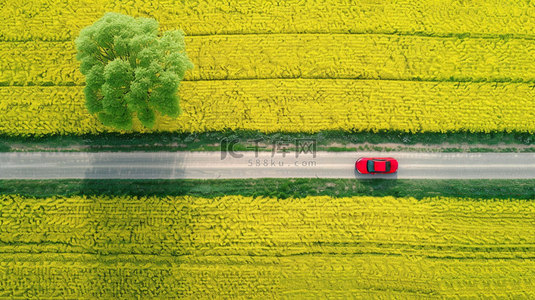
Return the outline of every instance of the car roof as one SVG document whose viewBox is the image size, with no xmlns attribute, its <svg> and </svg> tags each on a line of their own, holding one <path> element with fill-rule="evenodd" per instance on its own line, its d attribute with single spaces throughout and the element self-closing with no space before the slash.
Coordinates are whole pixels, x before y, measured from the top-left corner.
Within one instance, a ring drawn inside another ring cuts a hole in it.
<svg viewBox="0 0 535 300">
<path fill-rule="evenodd" d="M 374 170 L 380 172 L 385 172 L 387 168 L 386 160 L 374 160 Z"/>
</svg>

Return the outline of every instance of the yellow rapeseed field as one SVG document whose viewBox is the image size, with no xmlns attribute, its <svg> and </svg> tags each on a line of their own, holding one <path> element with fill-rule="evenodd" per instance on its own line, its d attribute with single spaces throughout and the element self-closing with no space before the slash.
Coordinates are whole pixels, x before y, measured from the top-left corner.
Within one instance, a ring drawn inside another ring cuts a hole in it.
<svg viewBox="0 0 535 300">
<path fill-rule="evenodd" d="M 197 297 L 292 298 L 408 298 L 476 298 L 483 295 L 496 298 L 535 298 L 535 263 L 533 258 L 535 239 L 535 202 L 526 200 L 439 198 L 352 197 L 336 198 L 325 196 L 281 199 L 265 197 L 228 196 L 213 198 L 182 196 L 152 197 L 133 197 L 85 196 L 38 198 L 5 195 L 0 197 L 2 233 L 0 270 L 2 298 L 27 297 L 51 298 L 60 295 L 67 298 Z"/>
<path fill-rule="evenodd" d="M 366 1 L 358 5 L 348 0 L 285 1 L 279 2 L 261 0 L 243 1 L 121 1 L 55 0 L 51 1 L 7 1 L 0 12 L 5 21 L 0 26 L 0 109 L 0 134 L 18 135 L 79 134 L 115 131 L 100 125 L 85 109 L 82 91 L 85 79 L 78 69 L 73 41 L 83 27 L 91 24 L 108 11 L 112 11 L 157 18 L 163 30 L 182 28 L 186 33 L 187 52 L 196 68 L 188 72 L 180 88 L 182 115 L 178 120 L 159 118 L 155 131 L 200 132 L 208 130 L 247 129 L 265 132 L 316 132 L 324 130 L 364 131 L 395 130 L 410 132 L 439 132 L 462 131 L 481 132 L 502 131 L 535 132 L 535 103 L 534 99 L 535 69 L 535 4 L 524 1 L 487 1 L 480 3 L 467 3 L 460 1 Z M 135 125 L 135 131 L 146 131 Z"/>
<path fill-rule="evenodd" d="M 426 0 L 418 1 L 380 0 L 355 2 L 351 0 L 314 0 L 310 1 L 296 0 L 275 1 L 271 0 L 230 0 L 224 1 L 182 0 L 156 0 L 152 1 L 132 0 L 126 1 L 110 0 L 47 0 L 46 2 L 34 0 L 8 0 L 3 2 L 1 13 L 4 21 L 0 26 L 0 39 L 9 41 L 26 40 L 44 40 L 53 41 L 74 39 L 82 28 L 91 24 L 105 13 L 111 11 L 136 16 L 145 16 L 158 19 L 164 31 L 180 27 L 189 35 L 260 33 L 390 33 L 433 35 L 445 36 L 469 33 L 473 36 L 511 35 L 517 37 L 535 38 L 535 5 L 532 1 L 514 0 L 463 1 L 455 0 Z"/>
<path fill-rule="evenodd" d="M 535 108 L 533 102 L 535 90 L 527 84 L 511 83 L 496 83 L 492 85 L 484 83 L 428 82 L 386 80 L 312 79 L 267 79 L 263 80 L 187 81 L 182 83 L 180 92 L 183 114 L 176 120 L 165 117 L 160 119 L 154 131 L 175 131 L 198 132 L 220 130 L 224 128 L 260 130 L 267 132 L 285 131 L 312 132 L 328 129 L 382 130 L 386 128 L 411 132 L 432 131 L 439 132 L 456 131 L 462 128 L 474 131 L 513 131 L 527 132 L 533 130 L 535 121 Z M 113 130 L 100 125 L 97 119 L 85 111 L 83 88 L 78 86 L 32 86 L 28 87 L 0 87 L 0 109 L 3 113 L 0 117 L 0 127 L 4 133 L 12 135 L 24 135 L 30 133 L 40 135 L 57 133 L 66 134 L 109 132 Z M 383 109 L 376 109 L 386 102 L 391 104 Z M 134 127 L 143 132 L 147 132 L 138 124 Z M 65 109 L 73 112 L 66 114 Z"/>
<path fill-rule="evenodd" d="M 532 40 L 516 39 L 509 40 L 493 39 L 468 39 L 368 34 L 356 35 L 332 34 L 266 34 L 262 35 L 217 35 L 186 37 L 187 56 L 195 63 L 195 69 L 188 72 L 184 80 L 191 81 L 237 79 L 246 80 L 273 78 L 285 79 L 292 78 L 341 79 L 383 79 L 439 81 L 502 81 L 535 82 L 535 65 L 532 61 L 535 54 L 535 44 Z M 75 58 L 76 50 L 72 41 L 60 42 L 33 41 L 0 43 L 0 52 L 7 56 L 0 63 L 0 81 L 8 85 L 85 85 L 85 79 L 79 70 L 79 63 Z"/>
</svg>

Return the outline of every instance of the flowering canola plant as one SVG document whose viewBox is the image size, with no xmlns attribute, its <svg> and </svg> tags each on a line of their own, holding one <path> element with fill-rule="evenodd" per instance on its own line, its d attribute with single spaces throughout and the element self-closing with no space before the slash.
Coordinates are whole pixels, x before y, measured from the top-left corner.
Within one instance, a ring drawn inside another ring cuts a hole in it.
<svg viewBox="0 0 535 300">
<path fill-rule="evenodd" d="M 482 132 L 506 131 L 535 133 L 535 61 L 535 4 L 522 1 L 488 1 L 469 5 L 461 1 L 423 1 L 401 4 L 394 0 L 360 4 L 357 10 L 350 0 L 296 1 L 233 0 L 223 3 L 212 1 L 127 1 L 54 0 L 45 2 L 29 1 L 7 3 L 1 12 L 5 20 L 0 26 L 0 109 L 0 134 L 16 135 L 79 134 L 110 132 L 115 130 L 100 125 L 87 111 L 81 91 L 86 81 L 75 58 L 74 41 L 80 30 L 109 11 L 156 18 L 161 24 L 162 30 L 183 29 L 186 33 L 186 51 L 196 67 L 187 73 L 179 89 L 182 114 L 177 120 L 159 116 L 154 130 L 146 130 L 134 123 L 134 132 L 168 131 L 175 132 L 194 132 L 245 129 L 266 132 L 317 132 L 325 130 L 365 131 L 446 132 L 459 131 Z"/>
<path fill-rule="evenodd" d="M 491 36 L 504 35 L 518 37 L 535 37 L 535 4 L 531 1 L 509 0 L 472 1 L 442 0 L 401 1 L 396 0 L 362 1 L 357 6 L 353 0 L 317 0 L 313 1 L 291 0 L 238 0 L 216 1 L 192 0 L 185 1 L 175 0 L 156 0 L 152 1 L 134 0 L 127 1 L 111 0 L 49 0 L 45 2 L 36 0 L 6 1 L 1 11 L 3 22 L 0 26 L 0 39 L 9 41 L 32 40 L 38 39 L 50 41 L 73 40 L 81 29 L 91 24 L 105 13 L 111 11 L 130 15 L 135 17 L 146 16 L 158 19 L 164 31 L 181 27 L 187 35 L 259 33 L 392 33 L 444 36 L 458 35 L 463 36 Z"/>
<path fill-rule="evenodd" d="M 433 131 L 438 132 L 469 130 L 476 132 L 507 131 L 533 132 L 535 128 L 535 106 L 533 102 L 535 90 L 527 84 L 517 83 L 474 83 L 399 81 L 394 80 L 300 79 L 285 80 L 277 79 L 262 80 L 186 81 L 181 83 L 180 94 L 183 113 L 176 119 L 161 117 L 152 131 L 202 132 L 229 129 L 247 129 L 268 132 L 286 131 L 291 132 L 316 132 L 327 129 L 364 130 L 376 131 L 390 129 L 411 132 Z M 13 135 L 77 134 L 111 132 L 116 130 L 101 125 L 85 108 L 83 90 L 80 86 L 0 87 L 0 109 L 4 112 L 0 117 L 0 126 L 2 133 Z M 141 132 L 150 132 L 139 125 L 134 124 L 134 129 Z"/>
<path fill-rule="evenodd" d="M 479 296 L 535 298 L 535 263 L 532 258 L 532 246 L 535 242 L 535 202 L 528 200 L 445 198 L 343 197 L 315 196 L 281 199 L 266 197 L 227 196 L 212 198 L 185 196 L 148 197 L 114 196 L 57 196 L 42 198 L 0 195 L 2 234 L 0 273 L 3 277 L 2 296 L 27 298 L 29 292 L 40 298 L 50 298 L 57 294 L 70 298 L 129 298 L 133 297 L 158 298 L 174 296 L 189 297 L 246 297 L 277 298 L 285 296 L 308 298 L 326 297 L 347 298 L 358 296 L 365 298 L 450 297 L 474 298 Z"/>
</svg>

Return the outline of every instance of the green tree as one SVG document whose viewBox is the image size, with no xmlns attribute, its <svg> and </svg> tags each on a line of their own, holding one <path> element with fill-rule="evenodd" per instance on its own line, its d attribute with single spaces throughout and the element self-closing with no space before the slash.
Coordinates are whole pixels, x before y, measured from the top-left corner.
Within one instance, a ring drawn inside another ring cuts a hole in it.
<svg viewBox="0 0 535 300">
<path fill-rule="evenodd" d="M 109 12 L 91 25 L 81 30 L 80 34 L 75 41 L 77 52 L 76 58 L 80 61 L 81 72 L 86 76 L 86 85 L 84 91 L 86 98 L 86 105 L 90 113 L 96 113 L 99 119 L 104 125 L 127 130 L 132 129 L 132 118 L 137 117 L 145 127 L 151 128 L 155 125 L 156 112 L 176 118 L 180 113 L 178 87 L 187 70 L 194 66 L 185 53 L 184 33 L 180 30 L 166 31 L 159 37 L 158 32 L 159 23 L 155 20 L 148 18 L 134 18 L 130 16 Z"/>
</svg>

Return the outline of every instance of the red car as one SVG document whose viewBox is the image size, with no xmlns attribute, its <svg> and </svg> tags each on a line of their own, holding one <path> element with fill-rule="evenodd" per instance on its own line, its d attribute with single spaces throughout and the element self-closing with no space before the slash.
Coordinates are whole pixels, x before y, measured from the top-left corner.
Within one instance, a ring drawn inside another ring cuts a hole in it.
<svg viewBox="0 0 535 300">
<path fill-rule="evenodd" d="M 396 159 L 389 157 L 385 157 L 381 158 L 360 158 L 356 161 L 355 166 L 357 171 L 362 174 L 388 174 L 396 172 L 398 168 L 398 163 Z"/>
</svg>

